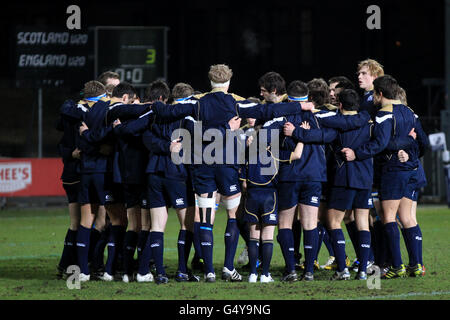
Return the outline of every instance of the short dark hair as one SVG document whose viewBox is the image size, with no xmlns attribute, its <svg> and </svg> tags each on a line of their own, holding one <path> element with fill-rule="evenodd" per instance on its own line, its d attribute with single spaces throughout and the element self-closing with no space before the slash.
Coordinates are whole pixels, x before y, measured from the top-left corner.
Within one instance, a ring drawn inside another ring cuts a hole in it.
<svg viewBox="0 0 450 320">
<path fill-rule="evenodd" d="M 99 75 L 99 76 L 97 79 L 97 81 L 101 82 L 104 85 L 106 85 L 106 80 L 111 78 L 112 79 L 120 79 L 120 77 L 118 73 L 111 71 L 106 71 Z"/>
<path fill-rule="evenodd" d="M 270 93 L 276 90 L 277 95 L 281 95 L 285 93 L 286 93 L 286 83 L 284 79 L 279 73 L 271 71 L 272 72 L 268 72 L 259 78 L 258 83 L 259 86 L 264 88 L 270 92 Z"/>
<path fill-rule="evenodd" d="M 355 85 L 349 80 L 341 80 L 343 81 L 339 81 L 335 88 L 350 89 L 355 90 Z"/>
<path fill-rule="evenodd" d="M 298 80 L 294 80 L 296 81 L 293 81 L 288 85 L 287 92 L 288 95 L 294 97 L 300 97 L 307 96 L 309 92 L 307 84 L 302 81 Z"/>
<path fill-rule="evenodd" d="M 343 76 L 333 76 L 335 77 L 331 77 L 328 81 L 328 84 L 331 85 L 333 83 L 338 83 L 347 81 L 350 82 L 350 81 L 347 77 Z"/>
<path fill-rule="evenodd" d="M 330 92 L 328 84 L 326 83 L 324 79 L 320 78 L 316 78 L 311 80 L 307 83 L 307 85 L 309 92 L 309 100 L 314 102 L 315 104 L 319 106 L 324 105 L 324 104 L 329 102 Z"/>
<path fill-rule="evenodd" d="M 130 84 L 126 82 L 122 82 L 115 86 L 112 92 L 112 97 L 122 98 L 124 96 L 122 95 L 128 94 L 130 97 L 137 96 L 137 92 L 135 88 Z"/>
<path fill-rule="evenodd" d="M 338 96 L 338 101 L 342 104 L 342 108 L 345 110 L 350 111 L 355 111 L 359 110 L 359 99 L 360 99 L 358 94 L 355 90 L 351 89 L 345 89 L 339 93 Z"/>
<path fill-rule="evenodd" d="M 149 84 L 149 86 L 145 89 L 144 96 L 144 102 L 157 101 L 161 96 L 163 100 L 165 100 L 169 99 L 170 95 L 170 90 L 168 86 L 164 81 L 160 80 L 156 80 Z"/>
<path fill-rule="evenodd" d="M 373 81 L 374 91 L 378 93 L 378 94 L 382 93 L 383 97 L 387 99 L 395 99 L 397 98 L 398 88 L 398 83 L 396 79 L 389 75 L 384 75 L 379 77 L 378 77 Z"/>
</svg>

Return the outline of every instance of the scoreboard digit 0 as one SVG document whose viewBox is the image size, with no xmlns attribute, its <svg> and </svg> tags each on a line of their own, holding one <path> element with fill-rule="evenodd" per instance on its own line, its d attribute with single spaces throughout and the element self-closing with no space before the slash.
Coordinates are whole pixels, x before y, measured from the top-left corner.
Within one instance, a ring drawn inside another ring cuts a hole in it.
<svg viewBox="0 0 450 320">
<path fill-rule="evenodd" d="M 108 27 L 98 26 L 95 31 L 95 71 L 96 77 L 105 71 L 111 70 L 117 72 L 120 76 L 120 80 L 128 82 L 137 87 L 142 87 L 146 86 L 151 82 L 157 79 L 167 80 L 167 33 L 169 29 L 166 27 Z"/>
</svg>

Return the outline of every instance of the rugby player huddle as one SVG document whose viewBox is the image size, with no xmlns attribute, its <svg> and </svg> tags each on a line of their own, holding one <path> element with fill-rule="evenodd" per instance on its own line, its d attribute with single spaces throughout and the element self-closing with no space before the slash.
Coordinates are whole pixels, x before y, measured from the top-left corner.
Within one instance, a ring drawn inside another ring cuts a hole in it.
<svg viewBox="0 0 450 320">
<path fill-rule="evenodd" d="M 243 237 L 246 247 L 237 260 L 249 269 L 248 282 L 257 282 L 259 269 L 261 283 L 274 281 L 270 273 L 275 227 L 278 226 L 277 238 L 285 263 L 285 270 L 280 281 L 314 280 L 314 271 L 320 268 L 335 271 L 330 280 L 345 280 L 351 278 L 349 269 L 356 272 L 356 279 L 364 280 L 379 267 L 383 279 L 425 275 L 422 257 L 422 236 L 416 217 L 418 190 L 427 184 L 420 160 L 429 144 L 415 112 L 407 106 L 405 92 L 393 77 L 384 74 L 382 66 L 374 60 L 368 59 L 358 64 L 359 87 L 365 91 L 361 99 L 351 81 L 344 77 L 331 78 L 328 84 L 322 79 L 313 79 L 307 83 L 297 80 L 287 86 L 282 76 L 275 72 L 264 73 L 258 83 L 263 101 L 253 97 L 246 99 L 228 92 L 232 71 L 226 64 L 211 65 L 208 75 L 212 89 L 209 93 L 196 93 L 189 84 L 177 83 L 171 93 L 166 83 L 158 80 L 148 85 L 141 100 L 133 86 L 119 81 L 117 73 L 106 72 L 99 79 L 85 83 L 82 101 L 67 100 L 62 104 L 58 129 L 64 132 L 59 146 L 64 164 L 62 179 L 68 198 L 71 221 L 58 267 L 58 275 L 63 277 L 69 265 L 79 265 L 81 282 L 95 279 L 165 283 L 169 281 L 163 261 L 165 231 L 169 207 L 175 208 L 179 221 L 177 281 L 201 281 L 193 272 L 201 269 L 205 282 L 215 282 L 216 277 L 213 265 L 213 232 L 215 213 L 220 201 L 228 216 L 224 238 L 226 251 L 221 278 L 226 281 L 243 281 L 234 264 L 239 237 Z M 352 266 L 346 253 L 342 221 L 344 221 L 357 257 Z M 325 265 L 319 266 L 317 257 L 322 243 L 326 244 L 330 257 Z M 401 256 L 399 226 L 408 252 L 409 264 L 405 267 Z M 303 228 L 304 263 L 300 263 L 300 241 Z M 188 261 L 192 246 L 194 250 L 190 271 Z"/>
</svg>

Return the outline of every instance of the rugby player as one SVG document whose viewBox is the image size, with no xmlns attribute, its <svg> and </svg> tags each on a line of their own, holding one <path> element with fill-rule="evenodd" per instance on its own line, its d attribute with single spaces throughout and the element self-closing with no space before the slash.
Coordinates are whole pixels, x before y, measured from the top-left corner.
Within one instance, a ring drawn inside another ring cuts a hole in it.
<svg viewBox="0 0 450 320">
<path fill-rule="evenodd" d="M 61 177 L 62 183 L 67 196 L 70 222 L 69 230 L 67 230 L 64 242 L 64 247 L 57 269 L 58 273 L 58 277 L 62 277 L 66 271 L 68 266 L 77 264 L 76 249 L 75 240 L 80 221 L 80 206 L 78 202 L 78 198 L 80 183 L 80 176 L 79 172 L 80 166 L 80 156 L 79 141 L 78 126 L 83 117 L 82 112 L 72 100 L 67 100 L 62 105 L 60 109 L 60 117 L 57 126 L 57 130 L 62 131 L 63 135 L 58 145 L 58 149 L 64 165 Z"/>
<path fill-rule="evenodd" d="M 372 157 L 377 154 L 381 153 L 380 158 L 381 173 L 379 194 L 383 211 L 383 223 L 388 237 L 392 258 L 392 266 L 382 278 L 389 279 L 406 276 L 406 270 L 401 257 L 398 225 L 395 220 L 397 213 L 405 229 L 414 228 L 414 222 L 411 218 L 412 199 L 413 191 L 416 186 L 416 181 L 418 162 L 417 154 L 412 154 L 408 162 L 400 162 L 398 155 L 385 150 L 390 140 L 395 140 L 396 137 L 407 137 L 415 124 L 414 112 L 396 99 L 398 90 L 398 83 L 393 77 L 385 75 L 375 79 L 373 83 L 374 89 L 373 98 L 375 106 L 382 106 L 376 114 L 373 139 L 354 150 L 350 148 L 343 148 L 342 152 L 347 161 L 362 160 Z M 416 257 L 411 260 L 416 261 Z"/>
</svg>

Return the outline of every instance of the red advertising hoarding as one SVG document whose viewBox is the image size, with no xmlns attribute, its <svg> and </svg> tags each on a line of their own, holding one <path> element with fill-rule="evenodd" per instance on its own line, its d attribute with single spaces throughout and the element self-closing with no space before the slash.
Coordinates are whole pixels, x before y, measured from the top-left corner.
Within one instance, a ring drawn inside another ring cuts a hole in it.
<svg viewBox="0 0 450 320">
<path fill-rule="evenodd" d="M 0 159 L 0 197 L 49 196 L 64 196 L 65 194 L 60 178 L 63 168 L 63 164 L 61 158 L 44 158 L 40 159 L 30 158 L 12 158 L 10 159 Z"/>
</svg>

